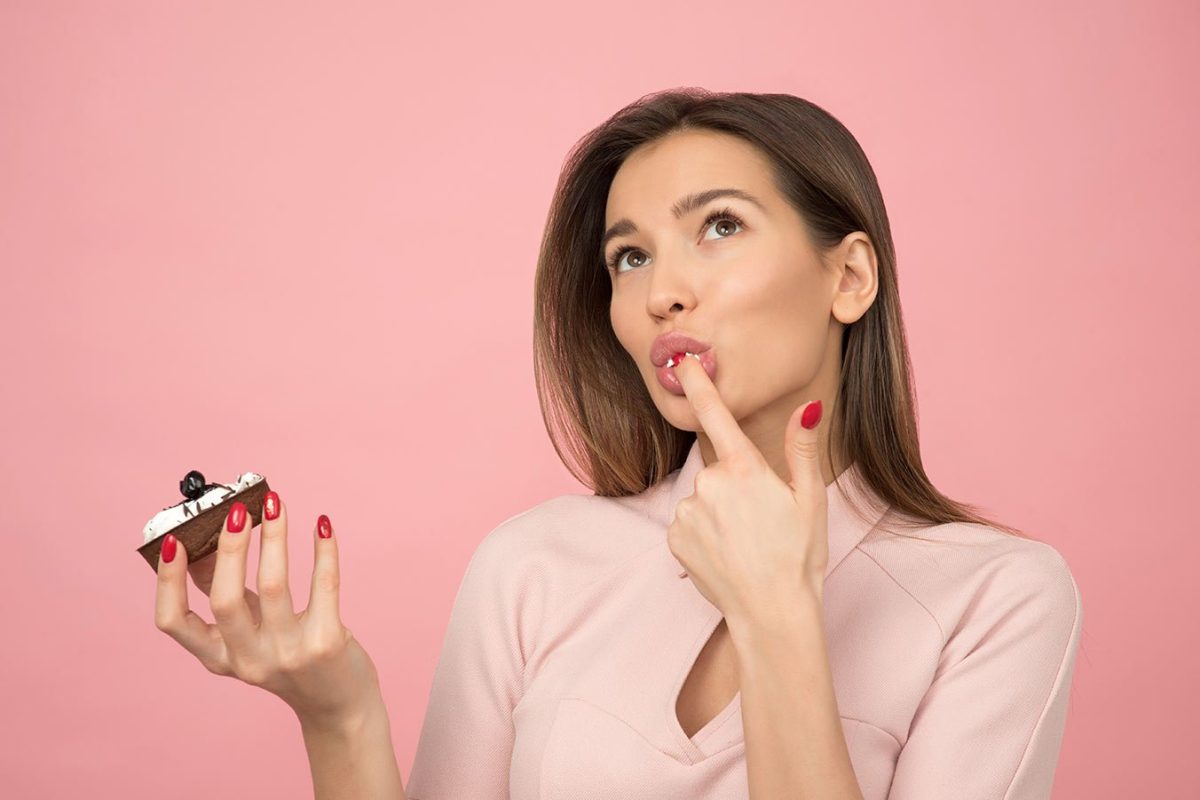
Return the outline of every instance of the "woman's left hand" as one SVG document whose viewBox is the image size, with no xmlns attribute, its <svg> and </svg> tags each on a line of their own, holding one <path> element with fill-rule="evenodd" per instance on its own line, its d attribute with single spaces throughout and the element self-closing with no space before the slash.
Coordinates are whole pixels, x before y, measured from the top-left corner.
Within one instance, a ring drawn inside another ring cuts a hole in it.
<svg viewBox="0 0 1200 800">
<path fill-rule="evenodd" d="M 784 605 L 810 596 L 821 602 L 828 554 L 826 489 L 820 468 L 817 426 L 821 415 L 820 400 L 805 403 L 793 412 L 786 427 L 784 447 L 792 479 L 787 483 L 781 480 L 729 411 L 702 365 L 694 357 L 684 357 L 675 370 L 691 407 L 716 450 L 717 463 L 705 467 L 696 474 L 693 494 L 679 502 L 667 534 L 668 545 L 700 592 L 728 618 L 787 610 Z"/>
</svg>

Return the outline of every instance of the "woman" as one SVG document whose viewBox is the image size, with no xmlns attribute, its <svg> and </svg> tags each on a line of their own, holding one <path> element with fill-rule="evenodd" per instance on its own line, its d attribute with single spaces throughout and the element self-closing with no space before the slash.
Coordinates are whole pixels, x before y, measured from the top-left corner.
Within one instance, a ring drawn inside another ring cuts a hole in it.
<svg viewBox="0 0 1200 800">
<path fill-rule="evenodd" d="M 1054 548 L 989 520 L 934 489 L 921 466 L 890 228 L 874 173 L 853 136 L 827 112 L 795 96 L 687 91 L 653 94 L 622 110 L 584 138 L 569 157 L 553 200 L 536 276 L 535 363 L 543 411 L 560 456 L 595 494 L 559 496 L 504 521 L 477 546 L 456 597 L 407 790 L 409 798 L 893 798 L 1048 798 L 1062 735 L 1083 613 L 1070 569 Z M 187 615 L 182 566 L 161 564 L 159 625 L 215 667 L 279 694 L 298 710 L 319 794 L 353 786 L 362 796 L 402 796 L 373 666 L 336 617 L 336 545 L 318 538 L 313 605 L 296 619 L 287 598 L 281 517 L 263 523 L 262 600 L 243 588 L 245 540 L 221 544 L 211 581 L 215 628 Z"/>
</svg>

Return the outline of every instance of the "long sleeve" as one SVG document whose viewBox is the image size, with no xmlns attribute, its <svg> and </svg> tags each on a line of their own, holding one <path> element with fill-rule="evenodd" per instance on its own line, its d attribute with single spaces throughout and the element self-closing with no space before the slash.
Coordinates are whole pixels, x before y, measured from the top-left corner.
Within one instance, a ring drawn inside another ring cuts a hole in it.
<svg viewBox="0 0 1200 800">
<path fill-rule="evenodd" d="M 523 513 L 501 524 L 480 542 L 471 558 L 457 592 L 431 686 L 429 701 L 405 794 L 414 800 L 497 799 L 509 798 L 509 767 L 514 741 L 513 709 L 522 695 L 525 659 L 536 624 L 538 609 L 529 564 L 521 561 L 518 550 L 522 532 L 509 524 Z"/>
<path fill-rule="evenodd" d="M 915 715 L 897 763 L 888 800 L 1041 800 L 1049 798 L 1067 715 L 1072 674 L 1082 626 L 1082 604 L 1077 585 L 1061 555 L 1048 546 L 1035 551 L 1034 557 L 995 565 L 959 626 L 949 634 L 936 674 Z"/>
</svg>

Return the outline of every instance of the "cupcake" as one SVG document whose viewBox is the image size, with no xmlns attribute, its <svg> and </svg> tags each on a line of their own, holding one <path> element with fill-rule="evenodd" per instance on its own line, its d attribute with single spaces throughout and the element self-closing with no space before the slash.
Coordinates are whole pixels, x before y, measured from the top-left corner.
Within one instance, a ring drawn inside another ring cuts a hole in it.
<svg viewBox="0 0 1200 800">
<path fill-rule="evenodd" d="M 187 473 L 179 485 L 183 500 L 156 513 L 145 525 L 143 531 L 144 543 L 137 549 L 156 573 L 164 535 L 171 532 L 186 550 L 189 563 L 202 559 L 217 549 L 219 536 L 229 509 L 233 501 L 241 501 L 246 507 L 251 529 L 261 523 L 263 498 L 269 490 L 266 479 L 257 473 L 245 472 L 233 484 L 207 483 L 202 473 L 193 469 Z"/>
</svg>

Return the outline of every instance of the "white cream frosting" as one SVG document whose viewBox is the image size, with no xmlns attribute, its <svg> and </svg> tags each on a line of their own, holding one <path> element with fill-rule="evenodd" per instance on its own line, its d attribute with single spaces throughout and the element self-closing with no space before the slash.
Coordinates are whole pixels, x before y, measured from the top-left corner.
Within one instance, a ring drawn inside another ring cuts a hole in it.
<svg viewBox="0 0 1200 800">
<path fill-rule="evenodd" d="M 263 476 L 253 472 L 247 472 L 242 474 L 233 485 L 220 485 L 209 490 L 195 500 L 186 500 L 182 503 L 159 511 L 148 521 L 143 530 L 144 540 L 143 545 L 162 535 L 205 510 L 219 504 L 229 497 L 263 480 Z"/>
</svg>

